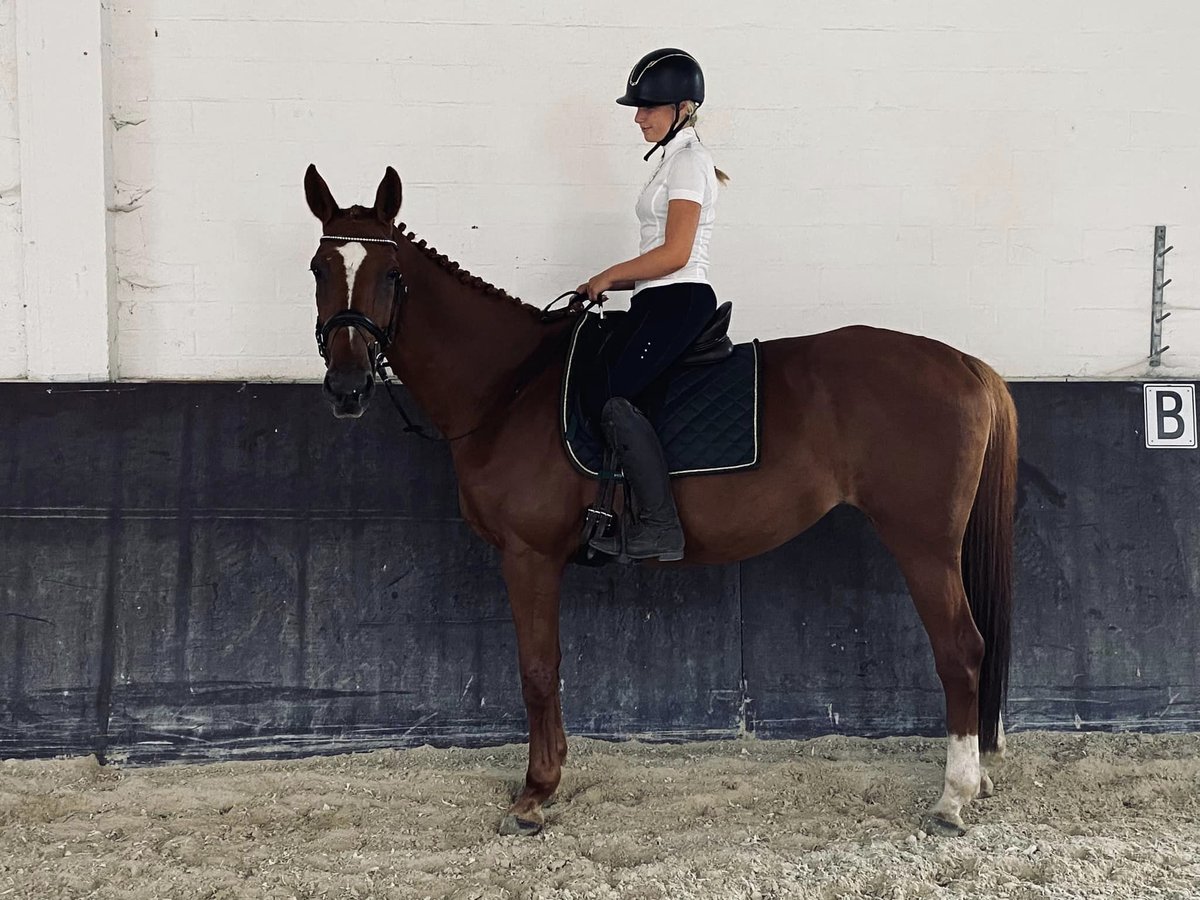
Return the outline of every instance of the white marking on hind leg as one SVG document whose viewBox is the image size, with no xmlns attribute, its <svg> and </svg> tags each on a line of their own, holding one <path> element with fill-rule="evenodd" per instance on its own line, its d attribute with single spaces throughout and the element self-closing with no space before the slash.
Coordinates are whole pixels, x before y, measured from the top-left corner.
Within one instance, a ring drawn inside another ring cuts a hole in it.
<svg viewBox="0 0 1200 900">
<path fill-rule="evenodd" d="M 980 782 L 977 797 L 981 799 L 987 798 L 993 796 L 994 792 L 994 784 L 987 772 L 985 767 L 981 765 L 980 774 Z"/>
<path fill-rule="evenodd" d="M 997 742 L 996 749 L 984 755 L 984 761 L 991 764 L 1006 757 L 1007 744 L 1003 724 L 1002 714 L 997 721 Z M 994 793 L 994 784 L 982 762 L 981 763 L 981 776 L 978 796 L 982 798 L 991 797 Z"/>
<path fill-rule="evenodd" d="M 981 785 L 981 773 L 977 735 L 958 736 L 950 735 L 948 741 L 944 788 L 943 794 L 930 810 L 931 815 L 963 828 L 960 810 L 979 792 Z"/>
</svg>

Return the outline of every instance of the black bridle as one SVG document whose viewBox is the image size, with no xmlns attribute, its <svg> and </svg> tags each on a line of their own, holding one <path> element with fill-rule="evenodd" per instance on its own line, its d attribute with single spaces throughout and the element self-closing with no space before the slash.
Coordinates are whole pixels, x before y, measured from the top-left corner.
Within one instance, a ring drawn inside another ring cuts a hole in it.
<svg viewBox="0 0 1200 900">
<path fill-rule="evenodd" d="M 318 314 L 315 335 L 319 353 L 328 367 L 330 360 L 329 342 L 331 334 L 339 328 L 357 328 L 367 332 L 375 340 L 368 345 L 369 373 L 373 380 L 377 376 L 405 423 L 405 431 L 431 441 L 457 440 L 472 432 L 449 439 L 431 434 L 413 422 L 392 390 L 392 385 L 402 383 L 389 368 L 386 353 L 396 335 L 399 307 L 407 296 L 407 286 L 402 273 L 397 273 L 387 328 L 382 328 L 370 317 L 351 307 L 338 312 L 322 323 Z M 333 241 L 388 244 L 395 250 L 399 247 L 393 239 L 331 235 L 322 235 L 320 241 Z"/>
<path fill-rule="evenodd" d="M 396 279 L 387 329 L 383 329 L 368 316 L 350 307 L 335 314 L 322 324 L 318 313 L 315 335 L 319 353 L 328 366 L 330 361 L 329 346 L 330 335 L 339 328 L 360 328 L 369 333 L 375 340 L 368 349 L 372 372 L 379 374 L 381 380 L 387 381 L 385 353 L 395 337 L 396 322 L 399 305 L 407 295 L 407 287 L 401 273 Z M 320 241 L 333 241 L 389 244 L 394 250 L 398 244 L 392 239 L 322 235 Z"/>
<path fill-rule="evenodd" d="M 406 424 L 405 431 L 434 442 L 453 442 L 473 434 L 486 424 L 488 417 L 468 431 L 451 438 L 433 435 L 413 422 L 392 390 L 392 385 L 402 383 L 389 368 L 386 354 L 396 335 L 399 308 L 409 292 L 402 273 L 398 270 L 387 328 L 382 328 L 370 317 L 351 307 L 340 311 L 322 323 L 319 314 L 316 321 L 315 336 L 319 352 L 327 367 L 330 363 L 330 335 L 339 328 L 357 328 L 367 332 L 375 339 L 368 347 L 371 379 L 377 377 L 385 387 L 389 397 Z M 561 295 L 543 309 L 542 320 L 547 323 L 591 309 L 598 302 L 590 301 L 581 307 L 576 292 L 570 291 Z M 386 244 L 398 250 L 397 241 L 386 238 L 356 237 L 333 235 L 322 235 L 320 241 L 333 241 Z M 569 296 L 573 300 L 563 310 L 553 310 L 554 305 Z M 517 387 L 517 394 L 527 383 L 526 379 Z"/>
</svg>

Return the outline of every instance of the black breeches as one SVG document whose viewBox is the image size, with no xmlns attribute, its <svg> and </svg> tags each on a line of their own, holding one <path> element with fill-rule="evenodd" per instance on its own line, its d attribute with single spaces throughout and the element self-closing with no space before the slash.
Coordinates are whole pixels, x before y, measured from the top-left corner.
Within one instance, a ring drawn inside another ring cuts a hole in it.
<svg viewBox="0 0 1200 900">
<path fill-rule="evenodd" d="M 654 389 L 659 378 L 695 341 L 713 316 L 717 306 L 715 294 L 709 285 L 697 283 L 676 283 L 642 290 L 632 300 L 629 312 L 623 317 L 606 343 L 602 362 L 604 374 L 598 381 L 596 394 L 588 404 L 592 415 L 596 415 L 610 397 L 624 397 L 648 412 L 647 406 L 656 406 L 661 400 Z"/>
</svg>

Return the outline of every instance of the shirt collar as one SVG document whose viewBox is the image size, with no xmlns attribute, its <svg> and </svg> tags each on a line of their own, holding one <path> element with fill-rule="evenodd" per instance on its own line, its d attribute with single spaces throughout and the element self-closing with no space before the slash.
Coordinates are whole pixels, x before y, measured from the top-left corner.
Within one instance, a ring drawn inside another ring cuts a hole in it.
<svg viewBox="0 0 1200 900">
<path fill-rule="evenodd" d="M 694 126 L 689 126 L 680 130 L 676 135 L 664 148 L 664 159 L 668 158 L 686 147 L 698 142 L 698 137 Z"/>
</svg>

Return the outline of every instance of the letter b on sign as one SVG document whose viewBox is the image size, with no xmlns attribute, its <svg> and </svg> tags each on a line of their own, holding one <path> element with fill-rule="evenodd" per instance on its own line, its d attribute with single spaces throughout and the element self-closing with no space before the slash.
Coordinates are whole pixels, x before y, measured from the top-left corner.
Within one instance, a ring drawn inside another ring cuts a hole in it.
<svg viewBox="0 0 1200 900">
<path fill-rule="evenodd" d="M 1144 389 L 1144 401 L 1147 447 L 1172 447 L 1197 448 L 1197 439 L 1194 384 L 1145 384 Z"/>
</svg>

